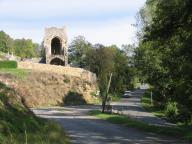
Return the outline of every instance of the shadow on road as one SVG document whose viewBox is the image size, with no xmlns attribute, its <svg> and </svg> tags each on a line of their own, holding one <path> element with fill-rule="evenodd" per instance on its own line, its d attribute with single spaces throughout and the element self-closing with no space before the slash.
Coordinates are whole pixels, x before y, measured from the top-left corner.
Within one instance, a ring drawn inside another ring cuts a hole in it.
<svg viewBox="0 0 192 144">
<path fill-rule="evenodd" d="M 77 106 L 59 107 L 47 108 L 37 109 L 33 109 L 36 115 L 54 120 L 61 124 L 64 129 L 71 139 L 71 143 L 76 144 L 89 144 L 87 143 L 96 144 L 153 144 L 151 143 L 160 144 L 184 144 L 184 142 L 173 139 L 167 137 L 161 136 L 152 133 L 136 130 L 138 129 L 129 128 L 122 126 L 110 123 L 106 121 L 98 119 L 92 116 L 87 116 L 87 112 L 94 109 L 99 109 L 102 107 L 100 106 L 84 105 L 82 106 Z"/>
</svg>

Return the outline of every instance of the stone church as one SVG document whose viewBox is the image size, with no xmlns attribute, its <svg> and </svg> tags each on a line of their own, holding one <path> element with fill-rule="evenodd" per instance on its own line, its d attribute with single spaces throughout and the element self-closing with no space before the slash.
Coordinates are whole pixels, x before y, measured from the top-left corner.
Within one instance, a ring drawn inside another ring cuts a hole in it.
<svg viewBox="0 0 192 144">
<path fill-rule="evenodd" d="M 46 57 L 46 64 L 59 65 L 66 66 L 68 63 L 68 55 L 67 40 L 67 36 L 65 27 L 61 28 L 51 27 L 49 28 L 45 28 L 45 33 L 43 45 L 44 45 Z"/>
</svg>

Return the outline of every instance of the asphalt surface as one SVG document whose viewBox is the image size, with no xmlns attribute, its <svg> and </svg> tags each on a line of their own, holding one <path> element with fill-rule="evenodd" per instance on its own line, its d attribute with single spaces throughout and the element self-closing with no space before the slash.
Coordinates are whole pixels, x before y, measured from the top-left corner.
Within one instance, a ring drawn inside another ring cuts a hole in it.
<svg viewBox="0 0 192 144">
<path fill-rule="evenodd" d="M 142 131 L 134 129 L 135 128 L 129 128 L 122 126 L 110 123 L 106 121 L 97 119 L 97 118 L 90 116 L 86 115 L 89 110 L 97 109 L 101 107 L 99 106 L 78 106 L 74 107 L 70 106 L 72 107 L 56 107 L 44 108 L 32 109 L 36 115 L 42 117 L 55 120 L 57 122 L 63 127 L 65 131 L 69 136 L 72 144 L 187 144 L 187 142 L 182 141 L 175 138 L 173 138 L 162 136 L 152 133 Z"/>
<path fill-rule="evenodd" d="M 144 122 L 148 124 L 160 126 L 167 126 L 172 127 L 170 126 L 175 126 L 174 124 L 170 123 L 169 123 L 165 120 L 159 118 L 155 116 L 151 113 L 150 113 L 143 108 L 141 104 L 141 98 L 145 91 L 146 90 L 137 89 L 139 90 L 135 90 L 131 92 L 130 91 L 129 97 L 120 99 L 120 101 L 116 102 L 114 102 L 111 104 L 113 107 L 114 112 L 120 113 L 129 116 L 131 118 L 136 119 L 136 120 Z"/>
</svg>

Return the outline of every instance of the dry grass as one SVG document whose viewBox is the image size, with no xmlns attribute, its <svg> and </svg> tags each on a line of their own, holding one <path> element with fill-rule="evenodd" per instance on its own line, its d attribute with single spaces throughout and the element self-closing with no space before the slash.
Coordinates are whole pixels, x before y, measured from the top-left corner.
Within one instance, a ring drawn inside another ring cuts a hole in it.
<svg viewBox="0 0 192 144">
<path fill-rule="evenodd" d="M 96 81 L 92 79 L 94 79 L 94 74 L 88 71 L 82 69 L 76 68 L 65 67 L 50 65 L 25 62 L 19 62 L 18 66 L 29 70 L 27 71 L 31 71 L 25 75 L 25 78 L 20 78 L 15 75 L 15 73 L 11 72 L 4 71 L 0 76 L 0 81 L 1 81 L 14 88 L 25 100 L 25 104 L 30 107 L 44 106 L 63 105 L 64 103 L 63 101 L 65 96 L 70 92 L 68 91 L 72 91 L 77 93 L 83 97 L 82 99 L 85 99 L 86 103 L 93 103 L 94 101 L 93 96 L 89 93 L 95 92 L 96 90 Z M 21 71 L 21 69 L 16 69 L 13 71 Z M 9 78 L 8 76 L 7 74 L 9 74 Z"/>
</svg>

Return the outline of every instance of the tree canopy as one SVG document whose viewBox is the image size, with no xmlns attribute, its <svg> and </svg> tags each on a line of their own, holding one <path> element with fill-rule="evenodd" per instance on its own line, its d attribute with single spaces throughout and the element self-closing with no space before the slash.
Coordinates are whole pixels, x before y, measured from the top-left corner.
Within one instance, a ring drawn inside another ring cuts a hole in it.
<svg viewBox="0 0 192 144">
<path fill-rule="evenodd" d="M 176 103 L 179 112 L 178 117 L 186 121 L 191 119 L 192 111 L 192 48 L 192 4 L 190 0 L 170 0 L 172 1 L 161 0 L 157 1 L 153 0 L 147 0 L 146 5 L 141 9 L 140 14 L 140 22 L 139 43 L 139 47 L 136 49 L 135 64 L 140 72 L 141 75 L 144 76 L 146 81 L 152 85 L 155 92 L 156 98 L 159 103 L 165 106 L 167 103 L 172 102 Z"/>
<path fill-rule="evenodd" d="M 39 55 L 40 51 L 39 48 L 39 44 L 35 43 L 33 43 L 31 39 L 15 39 L 15 40 L 13 39 L 8 35 L 4 32 L 2 31 L 0 31 L 0 51 L 1 51 L 5 53 L 13 53 L 13 54 L 22 58 L 31 58 Z"/>
</svg>

